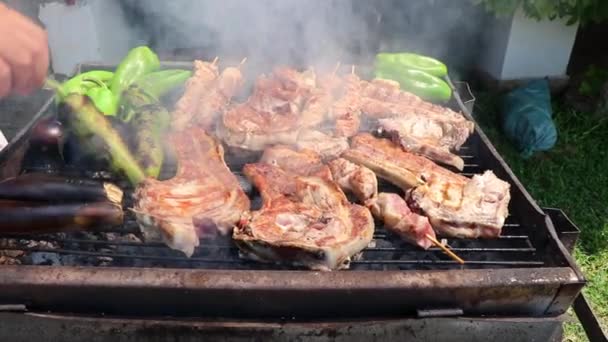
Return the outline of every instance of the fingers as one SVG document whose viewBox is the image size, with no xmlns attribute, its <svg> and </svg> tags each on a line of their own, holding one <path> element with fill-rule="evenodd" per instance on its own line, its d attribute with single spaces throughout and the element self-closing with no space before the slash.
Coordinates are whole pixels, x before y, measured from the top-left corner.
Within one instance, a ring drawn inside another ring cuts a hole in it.
<svg viewBox="0 0 608 342">
<path fill-rule="evenodd" d="M 9 93 L 15 93 L 23 95 L 28 94 L 43 84 L 47 73 L 49 63 L 48 48 L 48 42 L 46 32 L 29 20 L 29 19 L 15 11 L 0 8 L 0 58 L 3 62 L 3 69 L 8 68 L 8 72 L 4 71 L 0 76 L 0 84 L 4 87 L 7 82 L 6 77 L 10 80 Z"/>
<path fill-rule="evenodd" d="M 10 94 L 11 90 L 12 80 L 11 70 L 10 65 L 5 62 L 0 58 L 0 98 L 4 97 Z"/>
</svg>

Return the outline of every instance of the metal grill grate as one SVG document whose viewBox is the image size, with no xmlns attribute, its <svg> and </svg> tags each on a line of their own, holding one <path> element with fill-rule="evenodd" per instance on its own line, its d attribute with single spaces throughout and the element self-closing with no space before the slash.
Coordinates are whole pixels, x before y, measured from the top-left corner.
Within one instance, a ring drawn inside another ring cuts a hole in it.
<svg viewBox="0 0 608 342">
<path fill-rule="evenodd" d="M 224 269 L 282 269 L 278 266 L 258 263 L 240 259 L 236 248 L 229 238 L 222 238 L 202 240 L 193 257 L 187 258 L 179 252 L 171 250 L 160 242 L 143 242 L 133 214 L 127 209 L 125 217 L 125 224 L 119 227 L 108 227 L 93 233 L 78 233 L 46 235 L 26 238 L 17 236 L 8 237 L 1 249 L 26 252 L 18 258 L 24 264 L 79 266 L 83 265 L 90 266 L 158 267 Z M 523 226 L 511 215 L 507 220 L 500 237 L 496 239 L 445 239 L 452 250 L 465 260 L 466 264 L 462 266 L 452 260 L 436 246 L 424 251 L 403 241 L 397 236 L 385 230 L 380 222 L 376 222 L 376 229 L 373 242 L 363 252 L 360 257 L 351 262 L 350 270 L 373 270 L 487 268 L 538 267 L 544 265 L 529 235 L 529 227 Z M 464 146 L 461 151 L 461 156 L 465 161 L 465 167 L 461 175 L 471 176 L 483 171 L 470 146 Z M 60 170 L 61 174 L 72 176 L 82 176 L 112 180 L 108 172 L 85 170 L 69 165 Z M 45 166 L 28 166 L 23 172 L 42 171 L 49 171 Z M 400 191 L 390 185 L 381 183 L 381 191 Z M 252 194 L 252 205 L 254 207 L 261 205 L 259 196 Z M 131 207 L 126 199 L 125 208 Z M 235 166 L 232 170 L 239 170 L 241 166 Z"/>
</svg>

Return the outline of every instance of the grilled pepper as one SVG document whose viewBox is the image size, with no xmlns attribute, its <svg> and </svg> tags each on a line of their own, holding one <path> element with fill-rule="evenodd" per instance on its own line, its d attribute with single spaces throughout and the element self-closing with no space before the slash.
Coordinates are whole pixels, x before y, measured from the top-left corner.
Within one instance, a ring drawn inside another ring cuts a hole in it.
<svg viewBox="0 0 608 342">
<path fill-rule="evenodd" d="M 380 53 L 376 55 L 376 67 L 378 68 L 395 67 L 403 69 L 410 69 L 423 71 L 437 77 L 445 77 L 447 74 L 447 66 L 443 63 L 433 58 L 411 53 Z"/>
<path fill-rule="evenodd" d="M 97 110 L 90 100 L 85 96 L 74 94 L 69 94 L 64 99 L 64 103 L 68 106 L 67 117 L 68 124 L 79 138 L 85 143 L 98 138 L 108 153 L 112 168 L 124 173 L 133 185 L 137 185 L 145 178 L 145 174 L 135 159 L 131 154 L 127 146 L 118 132 L 113 128 L 111 124 L 105 116 Z"/>
<path fill-rule="evenodd" d="M 115 115 L 118 110 L 118 106 L 123 92 L 139 78 L 146 74 L 157 70 L 160 66 L 160 62 L 157 55 L 149 48 L 144 46 L 140 46 L 132 49 L 116 68 L 111 84 L 110 89 L 116 98 L 115 102 L 116 104 L 114 110 L 110 115 Z"/>
<path fill-rule="evenodd" d="M 191 77 L 192 72 L 188 70 L 176 69 L 167 69 L 146 74 L 139 78 L 134 84 L 145 93 L 158 99 L 163 96 L 174 88 L 183 84 L 187 79 Z"/>
<path fill-rule="evenodd" d="M 394 80 L 398 82 L 403 90 L 413 93 L 428 101 L 447 101 L 451 98 L 452 90 L 448 84 L 440 78 L 419 70 L 404 69 L 398 70 L 399 69 L 377 68 L 374 75 L 378 78 Z"/>
<path fill-rule="evenodd" d="M 99 70 L 95 70 L 79 74 L 61 84 L 61 89 L 57 92 L 56 101 L 60 102 L 64 96 L 60 94 L 66 94 L 64 95 L 75 93 L 83 95 L 90 88 L 97 86 L 101 83 L 110 83 L 115 73 L 109 71 Z"/>
<path fill-rule="evenodd" d="M 127 110 L 133 113 L 133 118 L 130 123 L 136 133 L 134 138 L 134 152 L 138 162 L 142 167 L 146 175 L 151 177 L 158 178 L 164 160 L 163 139 L 164 133 L 168 130 L 170 122 L 170 115 L 166 109 L 161 105 L 155 97 L 147 94 L 139 88 L 133 86 L 124 93 L 123 101 Z"/>
</svg>

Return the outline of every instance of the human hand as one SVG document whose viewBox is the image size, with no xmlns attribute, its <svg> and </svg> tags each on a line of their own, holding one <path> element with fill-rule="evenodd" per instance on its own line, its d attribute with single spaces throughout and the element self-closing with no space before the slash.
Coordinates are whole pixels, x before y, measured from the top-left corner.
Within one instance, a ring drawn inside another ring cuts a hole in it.
<svg viewBox="0 0 608 342">
<path fill-rule="evenodd" d="M 0 98 L 12 94 L 27 95 L 37 88 L 42 86 L 46 77 L 49 64 L 49 57 L 47 33 L 28 18 L 0 3 Z"/>
</svg>

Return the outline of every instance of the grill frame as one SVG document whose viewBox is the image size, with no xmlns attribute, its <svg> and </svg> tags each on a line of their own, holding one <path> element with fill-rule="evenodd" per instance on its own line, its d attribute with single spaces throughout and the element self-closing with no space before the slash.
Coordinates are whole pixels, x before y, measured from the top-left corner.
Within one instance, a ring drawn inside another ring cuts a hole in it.
<svg viewBox="0 0 608 342">
<path fill-rule="evenodd" d="M 119 315 L 219 316 L 243 318 L 264 317 L 301 319 L 331 317 L 370 317 L 416 315 L 417 310 L 460 309 L 467 315 L 503 315 L 554 316 L 564 313 L 586 282 L 573 259 L 559 239 L 551 220 L 538 206 L 500 156 L 477 125 L 470 139 L 475 151 L 470 151 L 480 159 L 480 168 L 493 170 L 497 176 L 511 183 L 511 210 L 514 216 L 526 219 L 536 246 L 541 245 L 552 266 L 517 268 L 380 271 L 355 271 L 324 273 L 310 271 L 178 269 L 170 268 L 35 266 L 0 266 L 0 304 L 24 304 L 30 308 L 60 312 L 105 313 Z M 53 100 L 49 99 L 41 110 L 0 155 L 0 178 L 14 176 L 21 170 L 24 154 L 28 146 L 28 133 L 33 124 L 51 112 Z M 454 95 L 455 105 L 470 119 L 474 120 L 469 110 L 455 90 Z M 181 62 L 163 62 L 164 67 L 189 68 L 192 64 Z M 76 71 L 98 68 L 112 68 L 108 65 L 82 64 Z"/>
</svg>

